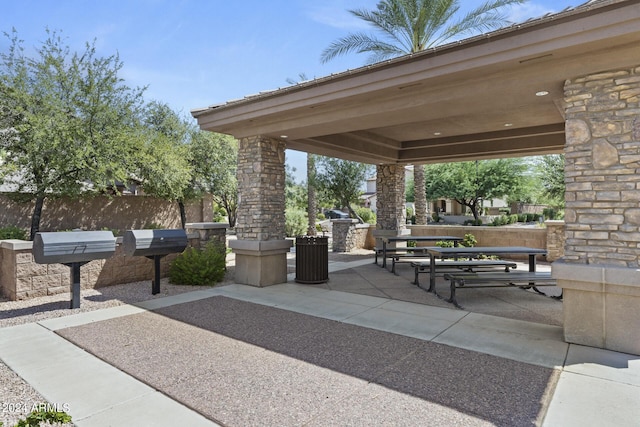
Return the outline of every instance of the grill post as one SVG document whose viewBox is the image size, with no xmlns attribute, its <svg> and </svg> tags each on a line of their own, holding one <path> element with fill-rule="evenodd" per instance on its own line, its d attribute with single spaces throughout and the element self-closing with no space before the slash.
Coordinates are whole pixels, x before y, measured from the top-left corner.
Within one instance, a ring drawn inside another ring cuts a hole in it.
<svg viewBox="0 0 640 427">
<path fill-rule="evenodd" d="M 80 267 L 86 263 L 83 262 L 73 262 L 65 265 L 71 268 L 70 280 L 71 300 L 70 308 L 72 309 L 80 307 L 80 300 L 81 292 L 80 279 L 81 275 L 80 271 Z"/>
</svg>

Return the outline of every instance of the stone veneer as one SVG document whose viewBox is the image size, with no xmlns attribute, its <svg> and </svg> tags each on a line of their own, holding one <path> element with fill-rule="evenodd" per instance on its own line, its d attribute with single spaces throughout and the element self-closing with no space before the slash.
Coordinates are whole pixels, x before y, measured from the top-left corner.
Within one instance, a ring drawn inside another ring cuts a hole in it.
<svg viewBox="0 0 640 427">
<path fill-rule="evenodd" d="M 367 249 L 372 249 L 373 245 L 368 240 L 370 224 L 360 224 L 357 219 L 336 219 L 331 221 L 332 223 L 332 252 L 350 252 L 356 249 L 364 248 Z"/>
<path fill-rule="evenodd" d="M 238 181 L 238 214 L 236 228 L 237 240 L 230 242 L 230 246 L 236 255 L 235 278 L 237 283 L 258 286 L 266 286 L 287 282 L 286 254 L 290 249 L 293 241 L 285 239 L 285 172 L 284 165 L 286 144 L 282 140 L 261 136 L 242 138 L 239 142 L 237 175 Z"/>
<path fill-rule="evenodd" d="M 378 165 L 376 177 L 376 212 L 377 224 L 373 234 L 376 240 L 376 247 L 382 248 L 381 239 L 410 233 L 406 228 L 405 191 L 405 170 L 403 165 L 389 164 L 391 165 Z M 395 247 L 396 243 L 389 243 L 387 247 Z"/>
<path fill-rule="evenodd" d="M 640 66 L 633 69 L 617 70 L 576 78 L 565 82 L 566 141 L 565 154 L 566 205 L 565 212 L 566 234 L 565 254 L 554 266 L 553 273 L 564 292 L 564 319 L 565 339 L 571 342 L 631 353 L 640 354 L 640 230 Z"/>
<path fill-rule="evenodd" d="M 565 225 L 564 221 L 558 220 L 546 220 L 545 224 L 547 232 L 546 237 L 547 261 L 553 262 L 562 258 L 564 254 L 564 248 L 566 240 Z"/>
<path fill-rule="evenodd" d="M 406 224 L 405 197 L 405 170 L 403 165 L 378 165 L 376 179 L 376 206 L 377 230 L 400 230 L 404 229 Z"/>
</svg>

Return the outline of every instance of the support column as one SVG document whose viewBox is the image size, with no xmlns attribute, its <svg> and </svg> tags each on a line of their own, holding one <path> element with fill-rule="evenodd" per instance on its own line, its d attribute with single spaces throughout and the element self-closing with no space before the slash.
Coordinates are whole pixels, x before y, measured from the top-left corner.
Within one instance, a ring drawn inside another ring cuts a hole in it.
<svg viewBox="0 0 640 427">
<path fill-rule="evenodd" d="M 405 188 L 405 170 L 403 165 L 390 164 L 388 165 L 377 165 L 376 178 L 376 209 L 377 229 L 372 233 L 376 239 L 376 245 L 379 249 L 382 245 L 378 238 L 397 236 L 411 233 L 406 229 Z"/>
<path fill-rule="evenodd" d="M 228 242 L 236 256 L 235 279 L 237 283 L 259 286 L 266 286 L 287 282 L 287 272 L 286 255 L 292 245 L 291 240 L 285 240 L 285 171 L 284 167 L 285 155 L 285 143 L 279 140 L 261 136 L 244 138 L 239 141 L 237 174 L 238 180 L 238 213 L 236 229 L 237 240 Z"/>
<path fill-rule="evenodd" d="M 617 70 L 581 77 L 565 82 L 566 126 L 565 164 L 566 198 L 565 220 L 566 228 L 566 240 L 563 258 L 553 264 L 553 274 L 563 291 L 564 330 L 565 341 L 640 355 L 640 244 L 640 66 L 630 70 Z"/>
</svg>

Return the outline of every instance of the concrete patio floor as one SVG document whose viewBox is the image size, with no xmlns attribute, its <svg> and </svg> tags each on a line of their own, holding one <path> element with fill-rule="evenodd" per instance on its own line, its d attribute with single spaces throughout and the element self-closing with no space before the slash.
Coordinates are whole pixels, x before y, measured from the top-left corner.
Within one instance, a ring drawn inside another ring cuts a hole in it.
<svg viewBox="0 0 640 427">
<path fill-rule="evenodd" d="M 555 311 L 559 301 L 517 289 L 503 289 L 510 295 L 485 295 L 495 290 L 460 292 L 459 299 L 467 310 L 460 310 L 409 283 L 405 266 L 397 277 L 372 264 L 372 257 L 331 257 L 329 282 L 321 285 L 301 285 L 293 282 L 262 288 L 231 284 L 154 300 L 0 329 L 0 358 L 52 403 L 67 403 L 77 426 L 136 425 L 314 426 L 431 425 L 492 426 L 637 426 L 640 419 L 640 357 L 565 343 Z M 548 303 L 551 307 L 535 321 L 526 320 Z"/>
</svg>

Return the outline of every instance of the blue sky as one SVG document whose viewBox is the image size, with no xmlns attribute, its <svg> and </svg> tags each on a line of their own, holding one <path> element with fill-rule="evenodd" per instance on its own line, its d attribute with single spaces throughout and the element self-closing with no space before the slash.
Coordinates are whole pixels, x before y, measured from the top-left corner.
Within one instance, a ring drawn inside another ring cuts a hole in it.
<svg viewBox="0 0 640 427">
<path fill-rule="evenodd" d="M 121 75 L 131 87 L 148 86 L 145 97 L 167 103 L 175 110 L 188 116 L 190 110 L 220 103 L 262 91 L 287 86 L 287 78 L 296 79 L 301 72 L 311 78 L 325 76 L 364 65 L 367 55 L 353 55 L 340 57 L 326 64 L 319 62 L 320 54 L 331 42 L 351 32 L 367 30 L 363 23 L 348 13 L 347 9 L 374 8 L 378 0 L 250 0 L 240 1 L 218 0 L 1 0 L 0 30 L 7 33 L 16 28 L 28 51 L 46 38 L 45 28 L 60 30 L 67 44 L 74 50 L 82 50 L 84 43 L 95 40 L 99 56 L 108 56 L 118 53 L 124 65 Z M 531 0 L 513 8 L 509 11 L 510 20 L 517 22 L 581 4 L 587 0 Z M 305 156 L 291 151 L 287 156 L 288 163 L 298 169 L 297 177 L 303 179 Z M 462 7 L 470 9 L 480 4 L 482 0 L 461 0 Z M 8 45 L 8 38 L 1 37 L 0 48 L 4 51 Z"/>
</svg>

